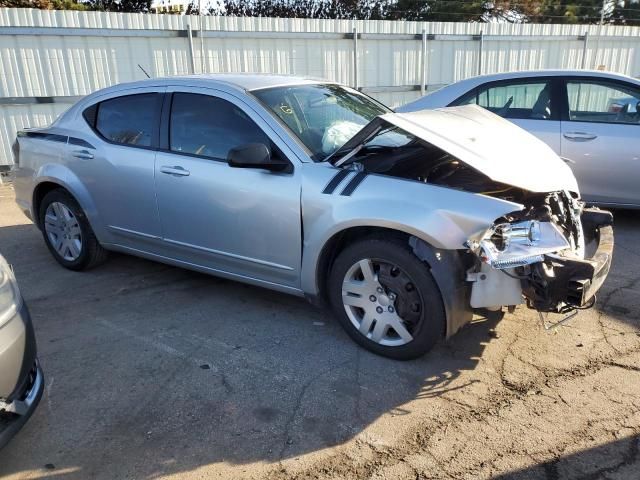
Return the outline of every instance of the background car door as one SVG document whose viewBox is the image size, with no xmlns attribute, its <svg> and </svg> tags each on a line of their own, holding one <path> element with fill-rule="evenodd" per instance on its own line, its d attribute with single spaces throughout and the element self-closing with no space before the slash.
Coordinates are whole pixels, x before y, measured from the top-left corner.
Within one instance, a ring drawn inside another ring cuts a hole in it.
<svg viewBox="0 0 640 480">
<path fill-rule="evenodd" d="M 82 114 L 96 134 L 84 134 L 80 131 L 68 139 L 67 156 L 70 167 L 93 196 L 101 222 L 112 237 L 109 241 L 131 247 L 144 249 L 148 242 L 159 241 L 161 232 L 155 197 L 154 166 L 164 87 L 137 89 L 110 96 L 86 109 Z"/>
<path fill-rule="evenodd" d="M 453 103 L 455 105 L 477 104 L 504 118 L 509 120 L 539 138 L 552 148 L 556 153 L 560 154 L 560 118 L 557 106 L 558 88 L 559 83 L 553 78 L 544 77 L 522 78 L 487 83 L 476 88 Z"/>
<path fill-rule="evenodd" d="M 640 191 L 637 186 L 640 175 L 640 89 L 633 85 L 615 81 L 591 78 L 566 78 L 567 110 L 562 121 L 562 156 L 572 161 L 572 168 L 577 178 L 582 195 L 586 200 L 602 203 L 629 204 L 640 205 Z"/>
<path fill-rule="evenodd" d="M 300 182 L 299 169 L 292 168 L 290 172 L 271 172 L 262 169 L 232 168 L 227 163 L 227 154 L 231 148 L 252 143 L 264 143 L 271 148 L 273 155 L 285 156 L 286 146 L 274 135 L 268 136 L 269 127 L 256 112 L 230 95 L 212 90 L 169 92 L 170 112 L 166 127 L 167 149 L 156 157 L 156 190 L 164 240 L 173 250 L 172 255 L 184 261 L 235 274 L 297 288 L 299 284 L 299 268 L 301 260 Z"/>
</svg>

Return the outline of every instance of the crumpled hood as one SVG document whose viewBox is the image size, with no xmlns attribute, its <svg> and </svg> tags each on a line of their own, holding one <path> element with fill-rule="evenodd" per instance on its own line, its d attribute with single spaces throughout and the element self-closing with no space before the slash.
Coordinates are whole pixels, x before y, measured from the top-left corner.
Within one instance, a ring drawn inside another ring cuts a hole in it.
<svg viewBox="0 0 640 480">
<path fill-rule="evenodd" d="M 478 106 L 471 105 L 405 113 L 390 113 L 378 117 L 447 152 L 466 164 L 488 176 L 492 180 L 534 192 L 547 192 L 565 190 L 579 193 L 577 182 L 569 166 L 547 145 L 529 133 L 510 122 Z M 366 126 L 360 133 L 364 133 L 368 130 Z M 358 140 L 354 137 L 349 144 Z"/>
</svg>

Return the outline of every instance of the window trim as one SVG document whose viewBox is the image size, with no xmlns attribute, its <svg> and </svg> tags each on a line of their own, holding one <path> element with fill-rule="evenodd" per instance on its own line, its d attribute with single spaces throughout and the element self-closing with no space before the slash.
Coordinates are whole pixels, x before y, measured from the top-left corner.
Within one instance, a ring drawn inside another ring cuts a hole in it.
<svg viewBox="0 0 640 480">
<path fill-rule="evenodd" d="M 273 140 L 269 134 L 253 120 L 250 114 L 238 104 L 230 100 L 214 94 L 197 91 L 180 90 L 167 91 L 164 95 L 164 100 L 162 105 L 159 132 L 160 137 L 158 151 L 169 154 L 194 158 L 221 163 L 228 166 L 228 160 L 199 154 L 171 150 L 170 139 L 170 134 L 171 116 L 173 108 L 173 99 L 175 94 L 183 94 L 198 95 L 215 98 L 229 103 L 239 109 L 253 121 L 257 128 L 261 130 L 269 140 L 271 144 L 269 146 L 273 156 L 275 148 L 280 158 L 288 163 L 289 167 L 280 173 L 292 174 L 295 168 L 294 163 L 285 155 Z"/>
<path fill-rule="evenodd" d="M 579 82 L 617 85 L 622 87 L 633 88 L 640 91 L 640 86 L 636 85 L 632 83 L 617 79 L 607 78 L 597 76 L 582 75 L 578 76 L 562 76 L 562 111 L 561 120 L 564 122 L 591 123 L 596 124 L 617 125 L 628 126 L 640 126 L 640 124 L 617 122 L 592 121 L 586 120 L 572 120 L 570 117 L 570 111 L 568 95 L 568 84 Z"/>
<path fill-rule="evenodd" d="M 118 95 L 104 99 L 94 103 L 83 109 L 82 116 L 91 129 L 100 139 L 109 144 L 114 145 L 154 151 L 158 150 L 160 134 L 160 128 L 161 112 L 165 93 L 161 91 L 144 92 L 132 93 L 124 95 Z M 141 95 L 156 95 L 156 101 L 155 110 L 153 116 L 153 124 L 151 134 L 151 145 L 147 146 L 124 143 L 114 141 L 107 138 L 98 130 L 97 125 L 100 107 L 102 103 L 117 99 Z M 92 124 L 87 117 L 86 112 L 95 108 L 95 113 Z"/>
<path fill-rule="evenodd" d="M 473 95 L 477 96 L 482 89 L 482 91 L 506 85 L 513 86 L 524 84 L 539 83 L 550 83 L 551 87 L 551 117 L 547 119 L 527 118 L 513 118 L 501 117 L 507 120 L 560 121 L 562 116 L 562 84 L 561 79 L 555 76 L 536 76 L 534 77 L 528 77 L 505 79 L 495 80 L 483 83 L 474 87 L 458 97 L 447 105 L 448 107 L 455 106 L 459 106 L 459 102 Z"/>
</svg>

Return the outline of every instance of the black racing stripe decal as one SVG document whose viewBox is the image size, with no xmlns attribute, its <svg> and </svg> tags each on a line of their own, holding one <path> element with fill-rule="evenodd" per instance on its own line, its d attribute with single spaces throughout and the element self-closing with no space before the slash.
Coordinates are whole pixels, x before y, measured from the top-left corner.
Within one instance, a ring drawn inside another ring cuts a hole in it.
<svg viewBox="0 0 640 480">
<path fill-rule="evenodd" d="M 23 131 L 18 133 L 18 136 L 24 137 L 35 138 L 63 143 L 67 143 L 67 136 L 61 135 L 42 132 L 33 132 Z"/>
<path fill-rule="evenodd" d="M 342 169 L 336 174 L 326 186 L 322 192 L 324 194 L 332 194 L 338 186 L 344 179 L 347 176 L 351 173 L 351 171 Z"/>
<path fill-rule="evenodd" d="M 366 178 L 367 174 L 364 172 L 359 172 L 354 176 L 341 192 L 341 196 L 350 196 L 362 182 Z"/>
</svg>

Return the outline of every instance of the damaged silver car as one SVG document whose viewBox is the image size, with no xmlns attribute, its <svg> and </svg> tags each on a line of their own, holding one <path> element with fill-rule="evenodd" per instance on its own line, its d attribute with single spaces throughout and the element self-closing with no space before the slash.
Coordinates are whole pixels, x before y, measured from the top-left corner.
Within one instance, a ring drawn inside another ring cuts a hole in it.
<svg viewBox="0 0 640 480">
<path fill-rule="evenodd" d="M 69 269 L 82 270 L 102 263 L 110 249 L 310 298 L 314 304 L 329 304 L 348 334 L 359 344 L 376 353 L 398 359 L 416 358 L 469 322 L 475 310 L 513 308 L 521 303 L 540 312 L 563 314 L 591 306 L 610 268 L 613 246 L 611 213 L 583 207 L 572 171 L 551 149 L 531 135 L 476 105 L 399 115 L 358 91 L 333 83 L 289 76 L 213 75 L 148 80 L 109 88 L 84 98 L 47 128 L 22 130 L 14 144 L 16 201 L 43 233 L 44 240 L 55 259 Z"/>
</svg>

